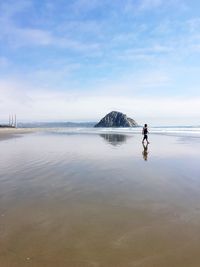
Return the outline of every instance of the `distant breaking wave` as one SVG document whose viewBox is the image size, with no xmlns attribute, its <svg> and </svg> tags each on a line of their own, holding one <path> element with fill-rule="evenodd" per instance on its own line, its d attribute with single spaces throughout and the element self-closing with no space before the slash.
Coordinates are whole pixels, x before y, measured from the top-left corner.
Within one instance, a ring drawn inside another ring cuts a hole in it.
<svg viewBox="0 0 200 267">
<path fill-rule="evenodd" d="M 132 135 L 133 134 L 141 134 L 142 132 L 142 127 L 126 128 L 99 128 L 79 127 L 53 127 L 51 128 L 42 128 L 46 131 L 48 131 L 59 134 L 98 134 L 107 133 Z M 170 135 L 188 137 L 200 137 L 200 126 L 196 127 L 192 126 L 190 127 L 186 126 L 186 127 L 182 126 L 177 127 L 171 126 L 173 127 L 150 127 L 149 130 L 149 134 L 155 134 Z"/>
<path fill-rule="evenodd" d="M 35 128 L 46 131 L 50 131 L 55 133 L 66 134 L 85 133 L 89 134 L 93 134 L 97 133 L 98 134 L 105 133 L 128 134 L 126 135 L 137 134 L 141 134 L 142 130 L 142 127 L 124 128 L 94 128 L 95 122 L 89 122 L 79 123 L 67 122 L 63 123 L 55 122 L 56 123 L 53 122 L 49 123 L 19 123 L 18 127 L 21 128 Z M 194 137 L 200 137 L 200 126 L 156 126 L 154 127 L 149 127 L 149 133 L 152 134 L 175 135 L 177 136 Z"/>
</svg>

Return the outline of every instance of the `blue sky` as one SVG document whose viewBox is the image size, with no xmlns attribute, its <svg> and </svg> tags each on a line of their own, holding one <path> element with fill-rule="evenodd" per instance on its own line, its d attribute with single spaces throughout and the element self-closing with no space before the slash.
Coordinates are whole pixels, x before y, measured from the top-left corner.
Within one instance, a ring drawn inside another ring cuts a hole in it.
<svg viewBox="0 0 200 267">
<path fill-rule="evenodd" d="M 119 110 L 134 118 L 140 123 L 147 122 L 152 125 L 169 124 L 200 124 L 200 23 L 200 3 L 196 0 L 167 0 L 127 0 L 123 1 L 115 0 L 42 0 L 9 0 L 0 2 L 0 120 L 5 121 L 9 113 L 16 113 L 20 121 L 96 121 L 108 112 L 114 110 Z"/>
</svg>

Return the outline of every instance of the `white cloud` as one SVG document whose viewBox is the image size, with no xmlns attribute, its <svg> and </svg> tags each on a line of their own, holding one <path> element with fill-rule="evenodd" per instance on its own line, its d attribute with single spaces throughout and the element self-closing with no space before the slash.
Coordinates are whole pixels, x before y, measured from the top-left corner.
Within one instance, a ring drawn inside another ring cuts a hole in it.
<svg viewBox="0 0 200 267">
<path fill-rule="evenodd" d="M 105 1 L 101 0 L 103 1 L 95 0 L 77 0 L 72 4 L 72 8 L 73 12 L 78 13 L 82 13 L 92 11 L 92 10 L 97 8 L 102 5 Z"/>
<path fill-rule="evenodd" d="M 167 45 L 162 45 L 158 43 L 156 44 L 157 43 L 141 48 L 124 49 L 124 50 L 114 52 L 113 54 L 115 58 L 127 61 L 141 60 L 145 61 L 154 62 L 159 61 L 162 55 L 162 58 L 164 58 L 164 56 L 167 56 L 172 53 L 175 52 L 175 46 L 171 45 L 173 44 Z"/>
<path fill-rule="evenodd" d="M 0 30 L 1 32 L 1 37 L 2 39 L 4 35 L 5 40 L 8 42 L 11 47 L 34 46 L 50 46 L 54 47 L 65 48 L 81 52 L 90 51 L 97 51 L 100 49 L 100 45 L 98 43 L 90 42 L 84 42 L 84 43 L 71 38 L 65 36 L 61 37 L 56 36 L 56 35 L 49 31 L 35 28 L 21 28 L 15 25 L 11 22 L 7 23 L 7 24 L 6 28 Z"/>
<path fill-rule="evenodd" d="M 147 95 L 145 94 L 152 95 L 157 95 L 159 91 L 161 91 L 172 84 L 172 79 L 170 75 L 165 70 L 161 70 L 151 69 L 153 70 L 139 71 L 135 73 L 134 72 L 124 75 L 117 77 L 113 80 L 105 79 L 96 82 L 96 88 L 95 92 L 98 92 L 98 95 L 107 95 L 107 94 L 115 96 L 118 95 L 126 95 L 127 97 L 131 96 Z"/>
<path fill-rule="evenodd" d="M 161 0 L 140 0 L 137 2 L 133 0 L 127 0 L 125 5 L 124 10 L 127 14 L 128 13 L 136 15 L 141 15 L 146 12 L 151 11 L 157 11 L 161 12 L 169 8 L 172 9 L 176 8 L 179 12 L 183 12 L 187 10 L 188 8 L 184 1 L 180 0 L 167 0 L 169 1 Z"/>
<path fill-rule="evenodd" d="M 8 0 L 6 1 L 1 1 L 0 4 L 1 19 L 7 19 L 12 17 L 16 14 L 21 12 L 32 6 L 32 1 L 30 0 L 18 0 L 16 5 L 16 2 L 12 0 Z"/>
<path fill-rule="evenodd" d="M 161 0 L 142 0 L 140 1 L 139 10 L 144 10 L 157 8 L 161 6 L 165 1 Z"/>
<path fill-rule="evenodd" d="M 24 29 L 16 28 L 14 27 L 10 32 L 12 35 L 12 39 L 14 38 L 15 40 L 14 44 L 15 46 L 34 45 L 38 45 L 45 46 L 50 45 L 54 43 L 54 38 L 50 32 L 38 29 L 28 28 L 27 29 L 23 28 Z"/>
<path fill-rule="evenodd" d="M 0 67 L 6 67 L 10 65 L 10 60 L 7 59 L 9 58 L 4 57 L 0 57 Z"/>
<path fill-rule="evenodd" d="M 137 15 L 145 11 L 152 10 L 152 9 L 156 9 L 162 6 L 166 3 L 166 1 L 160 0 L 141 0 L 137 2 L 133 0 L 127 0 L 125 4 L 124 11 L 127 13 L 131 13 L 135 15 Z"/>
<path fill-rule="evenodd" d="M 190 31 L 190 32 L 194 33 L 198 32 L 199 34 L 200 28 L 200 18 L 198 17 L 194 17 L 196 18 L 192 18 L 186 21 L 186 26 L 188 26 L 188 27 Z"/>
<path fill-rule="evenodd" d="M 14 19 L 15 15 L 20 14 L 20 12 L 27 11 L 27 8 L 31 7 L 32 1 L 20 1 L 19 5 L 17 5 L 17 8 L 14 8 L 12 4 L 5 4 L 1 6 L 0 11 L 1 16 L 0 19 L 0 39 L 1 39 L 10 46 L 16 48 L 26 46 L 30 47 L 33 46 L 49 46 L 72 50 L 80 52 L 90 51 L 90 52 L 94 51 L 98 51 L 100 48 L 100 44 L 96 42 L 88 41 L 83 42 L 77 39 L 74 35 L 70 37 L 67 34 L 63 33 L 60 36 L 58 30 L 52 28 L 47 30 L 40 27 L 38 28 L 35 27 L 21 26 Z M 92 23 L 91 25 L 87 24 L 86 28 L 92 28 Z M 93 0 L 93 6 L 96 2 Z M 84 3 L 88 1 L 83 1 Z"/>
<path fill-rule="evenodd" d="M 14 21 L 15 15 L 19 14 L 24 11 L 31 6 L 32 2 L 30 1 L 18 1 L 20 2 L 15 5 L 13 3 L 1 4 L 0 30 L 0 38 L 4 40 L 4 42 L 6 42 L 15 47 L 32 44 L 45 45 L 52 43 L 53 37 L 52 37 L 50 32 L 43 30 L 34 28 L 22 27 L 21 27 Z"/>
<path fill-rule="evenodd" d="M 196 98 L 158 97 L 145 97 L 130 95 L 114 95 L 109 93 L 100 95 L 97 95 L 89 93 L 79 93 L 46 90 L 43 89 L 33 90 L 33 88 L 27 88 L 28 85 L 5 82 L 0 82 L 0 108 L 1 120 L 5 120 L 7 118 L 9 113 L 16 113 L 19 120 L 30 121 L 83 121 L 90 120 L 94 121 L 99 119 L 108 112 L 112 110 L 119 110 L 136 119 L 141 124 L 145 119 L 151 124 L 166 124 L 170 123 L 169 118 L 176 117 L 176 123 L 180 124 L 179 121 L 189 124 L 196 122 L 200 115 L 199 107 L 200 103 L 200 98 Z"/>
</svg>

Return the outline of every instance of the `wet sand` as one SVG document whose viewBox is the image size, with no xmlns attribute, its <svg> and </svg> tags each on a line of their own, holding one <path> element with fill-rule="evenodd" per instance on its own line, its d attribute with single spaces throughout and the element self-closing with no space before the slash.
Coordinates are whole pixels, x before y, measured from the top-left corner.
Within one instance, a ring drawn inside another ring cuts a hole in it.
<svg viewBox="0 0 200 267">
<path fill-rule="evenodd" d="M 3 140 L 9 139 L 15 137 L 21 137 L 19 136 L 27 133 L 31 133 L 37 130 L 32 129 L 20 128 L 0 128 L 0 141 Z"/>
<path fill-rule="evenodd" d="M 61 134 L 46 131 L 46 133 L 32 133 L 21 138 L 15 138 L 0 141 L 0 145 L 3 156 L 0 161 L 0 267 L 21 267 L 25 266 L 42 267 L 127 267 L 131 266 L 150 267 L 195 267 L 200 266 L 200 185 L 199 174 L 200 142 L 198 138 L 181 138 L 172 136 L 150 135 L 151 144 L 145 149 L 141 143 L 141 136 L 136 134 L 132 136 L 104 134 Z"/>
</svg>

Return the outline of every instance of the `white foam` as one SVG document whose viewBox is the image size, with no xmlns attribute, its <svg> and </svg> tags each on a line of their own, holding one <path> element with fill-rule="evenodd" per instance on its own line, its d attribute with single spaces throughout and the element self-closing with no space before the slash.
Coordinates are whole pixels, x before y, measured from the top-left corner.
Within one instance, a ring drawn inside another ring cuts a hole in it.
<svg viewBox="0 0 200 267">
<path fill-rule="evenodd" d="M 70 128 L 67 127 L 63 128 L 52 128 L 51 131 L 57 133 L 63 134 L 76 133 L 99 134 L 103 133 L 130 134 L 140 134 L 142 133 L 142 129 L 141 127 L 131 128 L 74 128 Z M 200 137 L 200 127 L 150 127 L 149 129 L 149 133 L 152 134 L 162 134 L 171 135 L 184 136 L 189 137 L 187 136 L 196 137 Z"/>
</svg>

